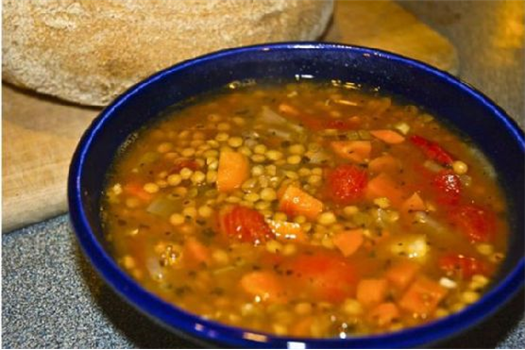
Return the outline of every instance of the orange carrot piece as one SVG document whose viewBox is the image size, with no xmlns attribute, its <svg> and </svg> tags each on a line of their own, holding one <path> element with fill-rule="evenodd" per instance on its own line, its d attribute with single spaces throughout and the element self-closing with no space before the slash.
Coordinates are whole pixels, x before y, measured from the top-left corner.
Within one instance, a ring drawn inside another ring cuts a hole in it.
<svg viewBox="0 0 525 350">
<path fill-rule="evenodd" d="M 400 167 L 400 163 L 397 159 L 390 155 L 384 155 L 379 157 L 375 158 L 369 162 L 368 167 L 369 170 L 375 173 L 390 172 L 394 172 L 398 171 Z"/>
<path fill-rule="evenodd" d="M 385 274 L 386 279 L 395 287 L 400 290 L 404 290 L 413 280 L 416 276 L 420 269 L 420 265 L 414 262 L 410 261 L 403 261 L 396 264 L 389 268 Z"/>
<path fill-rule="evenodd" d="M 302 215 L 311 220 L 315 220 L 317 217 L 323 210 L 323 203 L 314 197 L 305 192 L 301 189 L 290 184 L 283 192 L 279 191 L 280 197 L 279 206 L 280 210 L 290 215 L 296 216 L 297 215 Z"/>
<path fill-rule="evenodd" d="M 150 202 L 153 197 L 152 195 L 144 190 L 142 184 L 134 182 L 131 182 L 126 184 L 123 188 L 124 192 L 125 192 L 138 198 L 145 202 Z"/>
<path fill-rule="evenodd" d="M 358 163 L 363 163 L 369 159 L 372 147 L 370 141 L 332 141 L 330 145 L 335 154 L 342 158 Z"/>
<path fill-rule="evenodd" d="M 397 306 L 393 303 L 389 302 L 390 303 L 382 303 L 378 305 L 371 310 L 369 314 L 369 318 L 375 323 L 379 326 L 382 327 L 390 325 L 394 320 L 400 318 L 400 312 Z"/>
<path fill-rule="evenodd" d="M 345 231 L 338 233 L 333 236 L 332 240 L 335 246 L 342 252 L 343 256 L 347 257 L 355 253 L 362 244 L 364 240 L 363 233 L 362 229 L 351 230 Z"/>
<path fill-rule="evenodd" d="M 245 292 L 255 297 L 260 297 L 263 301 L 276 302 L 285 302 L 286 298 L 285 291 L 277 275 L 270 271 L 256 271 L 245 274 L 240 281 L 241 286 Z"/>
<path fill-rule="evenodd" d="M 267 220 L 267 222 L 274 234 L 277 239 L 284 241 L 297 241 L 302 242 L 306 240 L 305 234 L 301 228 L 301 225 L 293 222 L 283 221 Z"/>
<path fill-rule="evenodd" d="M 388 283 L 386 279 L 364 279 L 359 282 L 357 289 L 357 299 L 360 303 L 366 307 L 369 307 L 383 302 L 386 297 L 388 289 Z"/>
<path fill-rule="evenodd" d="M 220 192 L 229 192 L 240 187 L 249 177 L 250 171 L 249 166 L 249 162 L 246 156 L 240 153 L 228 151 L 226 152 L 221 152 L 218 169 L 217 180 L 217 187 Z"/>
<path fill-rule="evenodd" d="M 376 130 L 370 131 L 370 134 L 382 141 L 389 144 L 398 144 L 404 142 L 405 138 L 405 137 L 394 131 L 385 129 L 383 130 Z"/>
<path fill-rule="evenodd" d="M 426 210 L 426 205 L 417 192 L 415 192 L 412 196 L 405 200 L 401 206 L 401 211 L 405 213 L 411 212 L 414 211 L 422 211 Z"/>
<path fill-rule="evenodd" d="M 195 264 L 204 264 L 209 265 L 211 261 L 211 256 L 208 248 L 201 243 L 201 242 L 193 238 L 189 238 L 186 242 L 184 246 L 183 257 L 190 259 L 185 261 L 190 265 Z"/>
<path fill-rule="evenodd" d="M 394 207 L 398 207 L 402 202 L 403 193 L 389 175 L 382 173 L 368 182 L 366 193 L 369 200 L 376 198 L 383 197 L 388 198 Z"/>
<path fill-rule="evenodd" d="M 421 276 L 412 283 L 399 302 L 399 306 L 406 311 L 419 316 L 430 316 L 435 310 L 440 301 L 444 298 L 447 293 L 447 289 L 443 287 L 438 283 L 426 277 Z"/>
</svg>

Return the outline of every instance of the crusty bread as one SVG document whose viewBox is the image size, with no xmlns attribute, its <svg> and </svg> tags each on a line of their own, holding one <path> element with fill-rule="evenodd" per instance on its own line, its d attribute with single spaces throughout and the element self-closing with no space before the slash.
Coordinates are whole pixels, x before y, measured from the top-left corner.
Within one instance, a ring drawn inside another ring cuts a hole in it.
<svg viewBox="0 0 525 350">
<path fill-rule="evenodd" d="M 116 0 L 34 0 L 30 1 L 3 0 L 3 67 L 3 78 L 11 83 L 80 104 L 103 106 L 131 85 L 154 72 L 183 60 L 223 48 L 266 42 L 294 40 L 311 40 L 320 36 L 328 23 L 333 7 L 332 0 Z"/>
</svg>

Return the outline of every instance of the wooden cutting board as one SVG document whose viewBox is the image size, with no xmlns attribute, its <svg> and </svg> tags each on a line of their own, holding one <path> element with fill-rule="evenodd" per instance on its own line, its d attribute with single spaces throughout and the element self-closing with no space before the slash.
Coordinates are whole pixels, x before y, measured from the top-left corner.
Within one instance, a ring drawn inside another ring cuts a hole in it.
<svg viewBox="0 0 525 350">
<path fill-rule="evenodd" d="M 4 232 L 66 212 L 66 184 L 69 162 L 80 136 L 100 110 L 93 108 L 82 107 L 4 85 L 2 87 L 3 98 L 2 103 L 3 188 L 2 227 Z M 353 44 L 383 49 L 418 59 L 453 73 L 457 73 L 458 63 L 456 51 L 450 42 L 428 27 L 398 5 L 390 0 L 382 1 L 336 1 L 333 20 L 322 40 Z"/>
</svg>

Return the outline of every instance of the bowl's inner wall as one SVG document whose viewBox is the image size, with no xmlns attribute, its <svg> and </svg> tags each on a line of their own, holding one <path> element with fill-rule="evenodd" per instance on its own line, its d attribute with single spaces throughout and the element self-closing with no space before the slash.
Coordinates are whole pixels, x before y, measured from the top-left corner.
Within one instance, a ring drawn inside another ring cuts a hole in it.
<svg viewBox="0 0 525 350">
<path fill-rule="evenodd" d="M 524 255 L 523 214 L 524 173 L 523 148 L 519 135 L 515 135 L 503 119 L 496 117 L 493 111 L 469 93 L 450 83 L 446 77 L 438 77 L 424 70 L 415 68 L 401 61 L 366 53 L 356 52 L 338 48 L 285 50 L 276 48 L 268 50 L 246 51 L 241 54 L 228 52 L 213 60 L 204 59 L 191 62 L 184 68 L 175 67 L 158 75 L 148 83 L 131 89 L 131 93 L 103 112 L 105 117 L 95 122 L 104 125 L 96 130 L 86 156 L 81 185 L 84 198 L 84 208 L 91 226 L 98 236 L 100 242 L 104 242 L 99 214 L 101 192 L 106 174 L 118 149 L 130 134 L 174 104 L 189 98 L 221 87 L 233 81 L 246 79 L 292 81 L 298 76 L 311 76 L 317 80 L 338 80 L 381 87 L 384 92 L 402 96 L 416 104 L 424 106 L 469 135 L 494 164 L 510 204 L 510 215 L 513 234 L 509 241 L 508 257 L 499 275 L 505 276 Z"/>
</svg>

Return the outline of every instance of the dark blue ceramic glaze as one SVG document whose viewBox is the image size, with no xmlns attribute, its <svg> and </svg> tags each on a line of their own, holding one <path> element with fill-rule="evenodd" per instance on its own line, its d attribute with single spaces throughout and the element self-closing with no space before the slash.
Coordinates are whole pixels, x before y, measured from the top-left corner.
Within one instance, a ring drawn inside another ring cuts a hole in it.
<svg viewBox="0 0 525 350">
<path fill-rule="evenodd" d="M 378 50 L 327 43 L 307 43 L 301 42 L 260 45 L 217 52 L 178 64 L 150 77 L 131 88 L 119 97 L 98 116 L 82 137 L 70 166 L 68 196 L 71 221 L 83 251 L 107 283 L 130 303 L 171 330 L 201 341 L 243 347 L 382 348 L 410 347 L 433 343 L 458 333 L 486 318 L 504 303 L 523 285 L 524 279 L 524 137 L 523 133 L 504 111 L 482 94 L 448 74 L 416 61 Z M 268 81 L 292 81 L 297 77 L 312 78 L 316 80 L 339 80 L 379 87 L 386 92 L 404 97 L 413 103 L 424 106 L 472 138 L 493 163 L 509 200 L 512 232 L 507 258 L 496 283 L 478 302 L 458 313 L 436 322 L 395 333 L 346 339 L 316 339 L 280 337 L 227 326 L 204 320 L 163 301 L 145 290 L 117 266 L 105 248 L 99 215 L 101 195 L 105 176 L 118 148 L 130 134 L 177 102 L 221 87 L 233 81 L 249 79 Z"/>
</svg>

